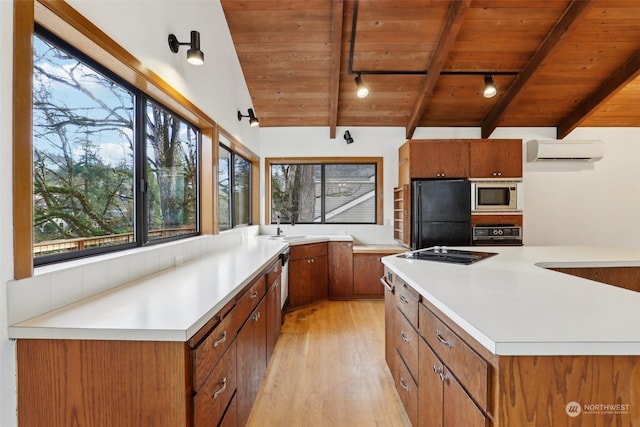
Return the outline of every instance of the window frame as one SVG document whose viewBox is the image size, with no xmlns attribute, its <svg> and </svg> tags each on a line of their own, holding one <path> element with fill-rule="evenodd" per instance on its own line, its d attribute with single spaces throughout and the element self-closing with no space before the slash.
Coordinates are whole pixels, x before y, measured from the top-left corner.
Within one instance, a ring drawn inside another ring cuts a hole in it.
<svg viewBox="0 0 640 427">
<path fill-rule="evenodd" d="M 169 242 L 199 235 L 200 231 L 200 199 L 199 195 L 200 179 L 200 171 L 196 179 L 195 231 L 188 233 L 154 239 L 149 238 L 149 193 L 148 189 L 149 178 L 148 151 L 146 133 L 148 122 L 148 107 L 154 106 L 167 112 L 187 126 L 197 132 L 196 139 L 196 168 L 200 170 L 201 148 L 201 132 L 199 128 L 164 105 L 112 72 L 104 66 L 37 23 L 34 28 L 34 34 L 46 43 L 51 45 L 69 55 L 75 60 L 102 75 L 109 80 L 131 93 L 133 97 L 133 166 L 133 196 L 134 200 L 133 219 L 133 242 L 124 243 L 66 252 L 55 253 L 32 258 L 34 267 L 67 261 L 134 248 Z"/>
<path fill-rule="evenodd" d="M 218 234 L 215 212 L 217 208 L 217 176 L 216 172 L 217 155 L 214 141 L 218 141 L 221 134 L 227 134 L 217 123 L 159 76 L 145 67 L 142 63 L 66 2 L 54 2 L 47 0 L 13 0 L 13 15 L 14 29 L 13 46 L 14 52 L 32 52 L 34 28 L 36 23 L 79 50 L 159 103 L 201 130 L 201 147 L 199 175 L 200 180 L 199 195 L 200 234 Z M 32 95 L 33 55 L 14 55 L 13 66 L 13 204 L 13 267 L 15 280 L 32 277 L 34 272 L 33 245 L 33 191 Z M 258 194 L 254 191 L 251 202 L 258 200 Z M 243 148 L 241 143 L 235 142 L 239 147 Z"/>
<path fill-rule="evenodd" d="M 376 184 L 375 188 L 376 194 L 375 223 L 341 223 L 335 222 L 303 223 L 306 225 L 338 225 L 342 224 L 351 225 L 384 225 L 383 210 L 383 185 L 384 181 L 383 166 L 383 157 L 292 157 L 290 158 L 265 158 L 265 224 L 275 224 L 271 210 L 272 199 L 271 176 L 271 166 L 281 164 L 319 164 L 323 165 L 340 164 L 374 164 L 376 169 Z M 321 186 L 324 190 L 324 181 Z"/>
<path fill-rule="evenodd" d="M 223 228 L 220 224 L 219 229 L 221 231 L 230 230 L 237 227 L 253 225 L 254 221 L 253 222 L 254 201 L 252 196 L 254 184 L 253 176 L 255 176 L 253 164 L 250 158 L 247 158 L 243 155 L 235 151 L 221 141 L 219 144 L 219 149 L 225 149 L 229 154 L 229 192 L 228 197 L 230 221 L 230 227 Z M 236 157 L 239 157 L 249 164 L 249 222 L 237 224 L 234 213 L 235 205 L 234 187 L 235 185 L 235 171 L 234 169 Z M 218 201 L 220 198 L 219 188 L 220 183 L 218 181 Z M 219 209 L 218 211 L 218 219 L 219 217 Z"/>
</svg>

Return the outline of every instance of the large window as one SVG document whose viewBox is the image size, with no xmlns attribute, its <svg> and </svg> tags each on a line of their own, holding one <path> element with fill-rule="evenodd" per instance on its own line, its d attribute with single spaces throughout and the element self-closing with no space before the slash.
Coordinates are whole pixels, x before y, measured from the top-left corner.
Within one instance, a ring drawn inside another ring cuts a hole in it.
<svg viewBox="0 0 640 427">
<path fill-rule="evenodd" d="M 200 134 L 198 129 L 110 73 L 71 47 L 39 28 L 33 39 L 33 237 L 33 248 L 35 264 L 52 262 L 194 234 L 198 233 L 198 162 Z"/>
<path fill-rule="evenodd" d="M 304 223 L 330 223 L 375 224 L 380 222 L 379 214 L 381 163 L 379 159 L 356 161 L 352 160 L 339 162 L 330 160 L 317 161 L 289 159 L 267 160 L 269 170 L 270 188 L 271 223 L 275 223 L 279 217 L 281 222 Z"/>
<path fill-rule="evenodd" d="M 219 188 L 218 195 L 219 212 L 218 213 L 220 230 L 230 229 L 230 228 L 241 225 L 249 225 L 251 222 L 251 199 L 252 193 L 251 188 L 252 178 L 251 173 L 252 169 L 252 165 L 250 161 L 221 144 L 219 148 L 218 177 Z"/>
</svg>

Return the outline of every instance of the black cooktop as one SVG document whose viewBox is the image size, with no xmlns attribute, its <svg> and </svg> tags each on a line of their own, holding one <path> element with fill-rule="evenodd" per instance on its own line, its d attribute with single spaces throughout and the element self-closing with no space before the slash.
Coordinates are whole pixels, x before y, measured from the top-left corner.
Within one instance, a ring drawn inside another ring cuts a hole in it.
<svg viewBox="0 0 640 427">
<path fill-rule="evenodd" d="M 431 248 L 405 253 L 397 256 L 402 258 L 440 262 L 461 264 L 468 265 L 495 255 L 497 255 L 497 253 L 451 249 L 441 246 L 436 246 Z"/>
</svg>

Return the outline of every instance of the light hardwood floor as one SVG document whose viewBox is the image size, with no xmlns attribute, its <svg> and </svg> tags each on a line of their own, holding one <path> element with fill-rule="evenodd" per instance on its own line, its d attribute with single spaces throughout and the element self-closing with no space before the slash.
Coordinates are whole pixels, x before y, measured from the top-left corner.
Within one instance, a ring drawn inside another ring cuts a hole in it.
<svg viewBox="0 0 640 427">
<path fill-rule="evenodd" d="M 384 301 L 361 301 L 326 301 L 287 314 L 268 369 L 248 422 L 247 426 L 333 426 L 410 426 L 394 388 L 393 380 L 384 360 Z"/>
</svg>

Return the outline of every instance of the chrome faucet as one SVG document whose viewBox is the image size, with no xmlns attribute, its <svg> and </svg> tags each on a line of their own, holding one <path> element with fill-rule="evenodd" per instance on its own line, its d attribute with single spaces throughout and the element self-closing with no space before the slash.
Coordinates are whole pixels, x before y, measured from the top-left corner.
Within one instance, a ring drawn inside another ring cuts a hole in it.
<svg viewBox="0 0 640 427">
<path fill-rule="evenodd" d="M 275 235 L 280 236 L 282 232 L 282 231 L 280 227 L 280 214 L 277 214 L 277 220 L 276 218 L 277 226 L 277 234 Z"/>
</svg>

